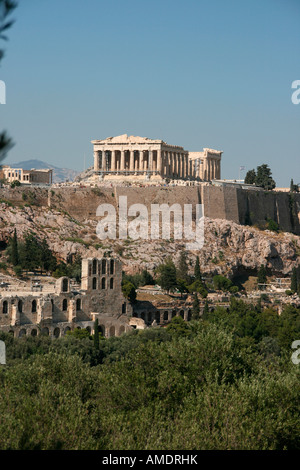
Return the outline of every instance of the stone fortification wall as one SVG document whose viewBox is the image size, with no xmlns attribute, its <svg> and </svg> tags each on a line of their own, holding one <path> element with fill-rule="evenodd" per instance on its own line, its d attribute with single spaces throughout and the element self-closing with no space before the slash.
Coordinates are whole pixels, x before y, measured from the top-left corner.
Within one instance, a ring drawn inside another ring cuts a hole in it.
<svg viewBox="0 0 300 470">
<path fill-rule="evenodd" d="M 276 222 L 281 230 L 300 234 L 300 194 L 295 193 L 249 190 L 227 186 L 214 186 L 207 183 L 200 186 L 190 187 L 171 186 L 161 187 L 152 186 L 146 187 L 127 187 L 117 186 L 93 188 L 89 187 L 84 188 L 64 187 L 50 189 L 33 187 L 0 188 L 0 201 L 9 201 L 13 204 L 26 204 L 43 206 L 64 211 L 80 221 L 95 219 L 98 205 L 106 203 L 112 204 L 118 210 L 119 196 L 127 196 L 127 206 L 138 203 L 143 204 L 151 211 L 151 204 L 182 204 L 192 204 L 193 211 L 198 203 L 203 203 L 205 216 L 214 219 L 222 219 L 231 220 L 242 225 L 252 225 L 265 226 L 267 219 L 270 218 Z"/>
</svg>

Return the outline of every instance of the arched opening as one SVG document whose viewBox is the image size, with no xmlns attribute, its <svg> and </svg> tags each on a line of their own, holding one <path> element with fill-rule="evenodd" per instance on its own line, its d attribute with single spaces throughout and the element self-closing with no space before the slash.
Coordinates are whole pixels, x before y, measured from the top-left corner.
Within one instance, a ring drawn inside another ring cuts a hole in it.
<svg viewBox="0 0 300 470">
<path fill-rule="evenodd" d="M 102 261 L 102 274 L 106 274 L 106 261 L 104 258 Z"/>
<path fill-rule="evenodd" d="M 8 312 L 8 302 L 5 300 L 4 299 L 2 306 L 2 312 L 3 314 L 7 314 Z"/>
<path fill-rule="evenodd" d="M 126 313 L 126 303 L 125 301 L 122 305 L 122 314 Z"/>
<path fill-rule="evenodd" d="M 33 337 L 37 336 L 37 329 L 32 329 L 31 332 L 31 336 Z"/>
<path fill-rule="evenodd" d="M 176 310 L 173 310 L 172 313 L 172 317 L 173 319 L 176 315 Z"/>
<path fill-rule="evenodd" d="M 86 329 L 89 333 L 90 335 L 91 333 L 91 327 L 89 326 L 87 326 Z"/>
<path fill-rule="evenodd" d="M 97 260 L 93 260 L 93 275 L 96 275 L 97 273 Z"/>
<path fill-rule="evenodd" d="M 37 311 L 37 303 L 35 299 L 32 301 L 32 306 L 31 311 L 32 313 L 36 313 Z"/>
<path fill-rule="evenodd" d="M 21 329 L 19 332 L 19 337 L 27 336 L 26 335 L 26 330 L 25 329 Z"/>
<path fill-rule="evenodd" d="M 112 277 L 110 280 L 110 289 L 113 289 L 114 287 L 114 280 Z"/>
<path fill-rule="evenodd" d="M 82 310 L 81 309 L 81 300 L 79 297 L 76 301 L 76 311 Z"/>
<path fill-rule="evenodd" d="M 58 338 L 60 335 L 60 329 L 57 327 L 56 327 L 53 332 L 53 336 L 56 338 Z"/>
<path fill-rule="evenodd" d="M 70 327 L 66 327 L 64 331 L 64 335 L 65 334 L 69 331 L 71 331 L 71 328 Z"/>
<path fill-rule="evenodd" d="M 49 331 L 48 327 L 44 327 L 43 329 L 42 327 L 41 334 L 41 335 L 45 336 L 49 336 Z"/>
<path fill-rule="evenodd" d="M 67 311 L 68 302 L 67 299 L 63 299 L 62 306 L 62 311 Z"/>
<path fill-rule="evenodd" d="M 68 279 L 66 278 L 64 278 L 62 282 L 62 291 L 64 292 L 68 292 Z"/>
<path fill-rule="evenodd" d="M 190 321 L 192 317 L 190 308 L 188 311 L 188 318 L 187 316 L 188 320 L 189 321 Z"/>
<path fill-rule="evenodd" d="M 164 321 L 168 321 L 168 311 L 165 311 L 164 314 L 164 318 L 163 316 L 164 320 Z"/>
<path fill-rule="evenodd" d="M 121 334 L 125 333 L 125 326 L 122 325 L 119 329 L 119 335 L 123 335 Z"/>
<path fill-rule="evenodd" d="M 104 289 L 105 289 L 105 278 L 102 278 L 101 283 L 101 288 Z"/>
<path fill-rule="evenodd" d="M 101 333 L 104 338 L 105 336 L 105 326 L 103 325 L 99 325 L 99 330 Z"/>
<path fill-rule="evenodd" d="M 110 337 L 115 336 L 115 327 L 113 326 L 111 326 L 109 331 L 109 335 Z"/>
<path fill-rule="evenodd" d="M 184 317 L 184 311 L 182 310 L 180 310 L 180 315 L 183 319 Z"/>
<path fill-rule="evenodd" d="M 23 304 L 22 300 L 19 300 L 18 303 L 18 310 L 21 314 L 22 312 Z"/>
<path fill-rule="evenodd" d="M 95 276 L 92 280 L 92 289 L 95 290 L 97 289 L 97 279 Z"/>
<path fill-rule="evenodd" d="M 157 311 L 155 314 L 155 319 L 158 325 L 160 322 L 160 312 Z"/>
<path fill-rule="evenodd" d="M 114 273 L 114 260 L 112 260 L 114 259 L 110 260 L 110 274 L 113 275 Z"/>
</svg>

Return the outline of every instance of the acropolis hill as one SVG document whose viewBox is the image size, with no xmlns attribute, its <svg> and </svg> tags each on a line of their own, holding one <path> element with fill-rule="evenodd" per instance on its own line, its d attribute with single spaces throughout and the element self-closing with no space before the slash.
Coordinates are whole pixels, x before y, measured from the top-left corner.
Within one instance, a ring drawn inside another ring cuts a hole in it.
<svg viewBox="0 0 300 470">
<path fill-rule="evenodd" d="M 222 235 L 224 227 L 234 227 L 235 234 L 240 230 L 243 238 L 247 231 L 255 230 L 260 238 L 275 237 L 279 243 L 285 233 L 289 243 L 300 234 L 300 193 L 265 191 L 261 188 L 221 180 L 221 158 L 223 152 L 206 148 L 201 152 L 190 152 L 177 145 L 170 145 L 161 140 L 125 135 L 92 141 L 94 152 L 94 167 L 80 177 L 77 182 L 46 186 L 23 185 L 12 188 L 8 186 L 0 188 L 0 199 L 6 208 L 8 219 L 2 214 L 1 240 L 5 243 L 13 233 L 15 226 L 21 235 L 29 225 L 31 230 L 45 233 L 55 252 L 64 259 L 78 251 L 84 256 L 88 248 L 91 252 L 89 256 L 98 255 L 96 245 L 103 254 L 102 246 L 106 247 L 112 245 L 115 250 L 119 242 L 102 241 L 97 238 L 96 227 L 99 217 L 95 216 L 99 204 L 111 204 L 118 214 L 120 196 L 127 196 L 128 206 L 138 203 L 145 205 L 150 212 L 151 204 L 181 204 L 190 204 L 194 209 L 197 204 L 203 204 L 208 230 L 215 232 L 206 238 L 212 241 L 211 254 L 220 244 L 217 234 L 229 240 L 231 235 Z M 270 248 L 269 266 L 278 273 L 289 273 L 296 258 L 297 242 L 295 251 L 288 249 L 285 256 L 281 247 Z M 140 249 L 127 265 L 125 258 L 125 269 L 134 269 L 134 264 L 138 267 L 151 251 L 158 260 L 160 256 L 160 247 L 155 251 L 154 244 L 139 240 Z M 256 261 L 252 247 L 250 269 L 256 269 L 262 259 L 261 253 L 256 250 Z M 279 227 L 280 234 L 264 232 L 268 220 L 274 221 Z M 237 270 L 232 266 L 242 266 L 244 261 L 231 260 L 232 272 Z M 208 266 L 209 255 L 204 261 L 203 269 L 214 270 L 217 266 Z M 168 242 L 160 240 L 164 247 L 162 255 L 167 254 Z M 248 246 L 241 243 L 239 250 L 246 252 Z M 148 259 L 147 263 L 153 266 L 153 262 Z M 61 227 L 58 220 L 64 220 Z M 226 270 L 230 273 L 231 268 L 227 266 Z M 63 233 L 68 226 L 67 233 Z"/>
</svg>

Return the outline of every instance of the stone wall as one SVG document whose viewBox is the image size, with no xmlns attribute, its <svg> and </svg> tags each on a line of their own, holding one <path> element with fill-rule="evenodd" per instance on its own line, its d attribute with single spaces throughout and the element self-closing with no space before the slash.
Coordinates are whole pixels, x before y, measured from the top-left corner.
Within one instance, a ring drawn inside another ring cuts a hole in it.
<svg viewBox="0 0 300 470">
<path fill-rule="evenodd" d="M 227 186 L 214 186 L 206 183 L 200 186 L 169 186 L 127 187 L 117 186 L 93 188 L 89 187 L 84 188 L 66 187 L 48 189 L 42 188 L 0 188 L 0 200 L 8 200 L 13 204 L 28 204 L 49 207 L 66 212 L 76 219 L 82 222 L 89 219 L 96 219 L 96 211 L 99 204 L 110 203 L 118 210 L 119 196 L 127 196 L 127 206 L 138 203 L 146 205 L 150 214 L 152 204 L 191 204 L 194 210 L 197 203 L 203 203 L 205 216 L 214 219 L 224 219 L 233 221 L 242 225 L 253 225 L 264 226 L 268 217 L 276 222 L 281 230 L 300 234 L 300 193 L 295 193 L 249 190 Z"/>
</svg>

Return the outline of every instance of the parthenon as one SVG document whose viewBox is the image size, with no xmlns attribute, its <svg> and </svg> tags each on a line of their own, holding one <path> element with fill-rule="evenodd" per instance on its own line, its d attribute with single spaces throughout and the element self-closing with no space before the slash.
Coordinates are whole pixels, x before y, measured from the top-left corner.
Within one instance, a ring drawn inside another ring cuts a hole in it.
<svg viewBox="0 0 300 470">
<path fill-rule="evenodd" d="M 97 176 L 104 179 L 139 179 L 160 180 L 165 179 L 209 181 L 221 178 L 221 159 L 222 151 L 204 148 L 202 152 L 189 152 L 180 146 L 170 145 L 162 140 L 155 140 L 143 137 L 131 136 L 125 134 L 115 137 L 109 137 L 103 140 L 92 140 L 94 151 L 94 171 Z"/>
</svg>

